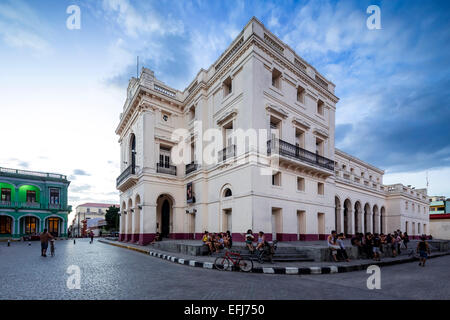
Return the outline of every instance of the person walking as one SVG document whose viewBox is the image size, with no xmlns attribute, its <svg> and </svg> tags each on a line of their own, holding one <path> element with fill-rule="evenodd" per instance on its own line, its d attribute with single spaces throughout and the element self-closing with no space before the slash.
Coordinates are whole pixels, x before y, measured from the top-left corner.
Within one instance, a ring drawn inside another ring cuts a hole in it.
<svg viewBox="0 0 450 320">
<path fill-rule="evenodd" d="M 53 236 L 46 230 L 48 229 L 44 229 L 43 234 L 42 232 L 40 236 L 41 246 L 41 256 L 46 257 L 46 252 L 48 247 L 48 243 L 50 239 L 53 239 Z"/>
<path fill-rule="evenodd" d="M 418 252 L 420 257 L 420 261 L 419 266 L 425 267 L 425 263 L 427 258 L 430 253 L 430 248 L 425 236 L 422 236 L 420 242 L 418 242 L 416 251 Z"/>
<path fill-rule="evenodd" d="M 91 238 L 90 242 L 92 245 L 94 238 L 94 234 L 91 230 L 90 232 L 90 240 Z"/>
</svg>

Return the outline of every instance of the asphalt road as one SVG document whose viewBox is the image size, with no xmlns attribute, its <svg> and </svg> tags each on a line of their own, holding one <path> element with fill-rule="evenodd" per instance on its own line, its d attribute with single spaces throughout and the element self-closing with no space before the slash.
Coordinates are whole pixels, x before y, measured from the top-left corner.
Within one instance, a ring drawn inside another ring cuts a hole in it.
<svg viewBox="0 0 450 320">
<path fill-rule="evenodd" d="M 97 242 L 89 244 L 88 240 L 81 239 L 74 245 L 72 241 L 61 240 L 56 243 L 56 256 L 44 258 L 40 256 L 40 244 L 34 241 L 30 247 L 25 243 L 14 243 L 8 248 L 4 242 L 0 244 L 0 299 L 186 299 L 205 300 L 224 299 L 228 300 L 243 299 L 391 299 L 450 299 L 450 272 L 450 256 L 428 260 L 426 268 L 419 267 L 417 263 L 408 263 L 381 268 L 381 289 L 368 290 L 366 285 L 369 275 L 364 271 L 338 274 L 316 275 L 285 275 L 247 274 L 239 272 L 226 272 L 190 267 L 176 264 L 129 250 Z M 71 265 L 78 266 L 80 271 L 80 289 L 68 289 L 67 281 L 71 275 L 67 271 Z"/>
</svg>

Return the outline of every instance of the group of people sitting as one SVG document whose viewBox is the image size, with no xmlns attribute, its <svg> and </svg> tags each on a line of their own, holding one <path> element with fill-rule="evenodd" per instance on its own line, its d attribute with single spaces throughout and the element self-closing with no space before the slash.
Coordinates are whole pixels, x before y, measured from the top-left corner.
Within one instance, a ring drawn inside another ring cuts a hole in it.
<svg viewBox="0 0 450 320">
<path fill-rule="evenodd" d="M 352 245 L 357 246 L 359 254 L 365 254 L 367 258 L 378 260 L 380 259 L 380 252 L 384 253 L 385 255 L 395 257 L 401 253 L 401 248 L 408 249 L 409 237 L 407 232 L 402 232 L 398 230 L 386 235 L 383 233 L 380 234 L 376 233 L 373 234 L 369 232 L 365 234 L 359 233 L 352 237 L 351 241 Z"/>
<path fill-rule="evenodd" d="M 223 232 L 219 233 L 210 233 L 206 230 L 201 241 L 208 247 L 210 254 L 215 252 L 219 252 L 225 248 L 231 249 L 232 245 L 232 237 L 230 231 Z M 256 240 L 254 234 L 253 236 L 253 231 L 249 229 L 244 236 L 246 246 L 248 250 L 252 253 L 264 249 L 264 247 L 268 245 L 264 232 L 260 231 Z M 256 241 L 256 247 L 253 243 Z"/>
<path fill-rule="evenodd" d="M 402 232 L 398 229 L 392 233 L 387 234 L 381 233 L 382 234 L 368 232 L 364 234 L 360 233 L 355 234 L 351 239 L 351 245 L 358 247 L 358 254 L 364 256 L 368 259 L 372 259 L 376 261 L 380 261 L 381 252 L 386 256 L 393 257 L 400 255 L 402 249 L 408 249 L 408 244 L 410 241 L 407 232 Z M 347 254 L 344 241 L 345 237 L 343 233 L 338 234 L 333 230 L 327 239 L 328 248 L 330 248 L 332 257 L 335 262 L 343 260 L 350 261 Z M 429 248 L 428 244 L 422 244 L 427 241 L 427 236 L 422 236 L 417 248 L 417 251 L 421 257 L 426 255 L 421 251 L 427 251 L 429 255 Z"/>
<path fill-rule="evenodd" d="M 232 245 L 232 237 L 230 231 L 226 231 L 224 234 L 223 232 L 217 233 L 210 233 L 206 230 L 202 238 L 203 243 L 208 247 L 210 255 L 211 253 L 218 252 L 225 248 L 231 249 Z"/>
<path fill-rule="evenodd" d="M 350 260 L 348 257 L 346 250 L 344 241 L 345 237 L 346 236 L 342 233 L 337 234 L 337 233 L 334 229 L 328 237 L 327 240 L 328 247 L 330 248 L 333 260 L 336 262 L 343 260 L 349 262 Z"/>
</svg>

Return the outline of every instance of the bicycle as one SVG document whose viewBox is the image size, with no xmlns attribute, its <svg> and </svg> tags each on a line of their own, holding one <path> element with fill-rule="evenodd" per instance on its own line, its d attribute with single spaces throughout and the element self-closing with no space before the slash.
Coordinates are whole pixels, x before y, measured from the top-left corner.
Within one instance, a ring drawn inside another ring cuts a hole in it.
<svg viewBox="0 0 450 320">
<path fill-rule="evenodd" d="M 217 270 L 223 271 L 232 269 L 234 267 L 244 272 L 250 272 L 253 267 L 253 261 L 243 258 L 239 252 L 235 252 L 227 250 L 224 255 L 215 259 L 214 265 Z"/>
<path fill-rule="evenodd" d="M 268 241 L 264 246 L 263 249 L 259 250 L 260 251 L 256 253 L 257 255 L 258 262 L 261 264 L 263 264 L 266 258 L 267 259 L 268 257 L 269 262 L 272 263 L 273 263 L 273 257 L 277 248 L 277 240 L 274 240 L 271 245 Z"/>
</svg>

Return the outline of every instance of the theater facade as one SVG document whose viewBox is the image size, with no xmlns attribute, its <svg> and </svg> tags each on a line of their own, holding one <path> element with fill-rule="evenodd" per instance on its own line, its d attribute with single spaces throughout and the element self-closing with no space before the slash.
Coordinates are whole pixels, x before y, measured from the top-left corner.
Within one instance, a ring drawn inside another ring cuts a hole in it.
<svg viewBox="0 0 450 320">
<path fill-rule="evenodd" d="M 67 205 L 67 190 L 70 183 L 64 175 L 49 173 L 15 169 L 4 168 L 0 167 L 0 239 L 19 239 L 24 236 L 36 236 L 46 228 L 56 237 L 67 237 L 68 216 L 72 207 Z"/>
<path fill-rule="evenodd" d="M 143 67 L 138 78 L 131 78 L 127 91 L 127 96 L 116 132 L 119 137 L 121 172 L 115 183 L 120 193 L 120 240 L 145 244 L 152 240 L 156 232 L 173 239 L 200 239 L 203 231 L 217 232 L 231 230 L 234 240 L 242 240 L 247 229 L 266 232 L 268 238 L 286 241 L 323 239 L 332 229 L 349 235 L 359 232 L 389 232 L 400 229 L 416 236 L 428 232 L 428 197 L 425 189 L 417 190 L 410 186 L 383 184 L 383 170 L 335 148 L 335 114 L 338 101 L 333 84 L 267 29 L 256 18 L 252 18 L 223 54 L 207 70 L 201 69 L 186 89 L 180 91 L 170 87 L 156 78 L 153 71 Z"/>
</svg>

